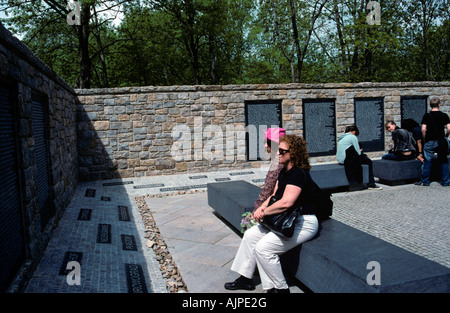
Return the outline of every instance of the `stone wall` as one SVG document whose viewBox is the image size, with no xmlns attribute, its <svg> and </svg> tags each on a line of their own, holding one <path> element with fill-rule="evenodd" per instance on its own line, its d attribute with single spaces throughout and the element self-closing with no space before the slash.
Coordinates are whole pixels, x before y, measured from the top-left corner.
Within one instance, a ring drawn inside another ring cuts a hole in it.
<svg viewBox="0 0 450 313">
<path fill-rule="evenodd" d="M 15 115 L 18 167 L 20 179 L 21 199 L 23 226 L 26 255 L 26 267 L 32 268 L 36 265 L 45 249 L 56 226 L 65 209 L 69 204 L 75 190 L 78 179 L 76 140 L 76 104 L 77 98 L 74 90 L 61 79 L 30 51 L 24 44 L 14 37 L 0 24 L 0 82 L 7 83 L 10 88 Z M 48 167 L 50 191 L 50 205 L 54 214 L 42 223 L 40 203 L 38 197 L 38 173 L 34 148 L 35 144 L 32 121 L 32 98 L 36 95 L 43 99 L 44 111 L 46 112 L 48 159 L 49 163 Z"/>
<path fill-rule="evenodd" d="M 413 83 L 372 83 L 252 85 L 202 86 L 140 87 L 105 89 L 76 90 L 80 103 L 77 109 L 78 123 L 78 143 L 80 174 L 80 179 L 91 180 L 118 177 L 133 177 L 184 172 L 203 172 L 213 170 L 259 167 L 268 163 L 261 161 L 247 161 L 245 145 L 245 113 L 245 100 L 282 100 L 282 126 L 290 133 L 303 135 L 303 99 L 335 99 L 336 117 L 336 135 L 343 133 L 346 126 L 354 123 L 354 99 L 364 97 L 382 97 L 384 101 L 384 119 L 400 122 L 400 100 L 402 96 L 438 96 L 441 100 L 441 110 L 450 113 L 450 82 L 415 82 Z M 335 162 L 335 155 L 312 158 L 312 163 L 327 162 Z M 228 129 L 239 132 L 232 143 L 227 133 Z M 383 128 L 386 148 L 390 141 L 390 133 Z M 376 158 L 381 156 L 385 151 L 369 152 L 370 157 Z M 174 156 L 174 148 L 184 152 L 183 157 Z"/>
</svg>

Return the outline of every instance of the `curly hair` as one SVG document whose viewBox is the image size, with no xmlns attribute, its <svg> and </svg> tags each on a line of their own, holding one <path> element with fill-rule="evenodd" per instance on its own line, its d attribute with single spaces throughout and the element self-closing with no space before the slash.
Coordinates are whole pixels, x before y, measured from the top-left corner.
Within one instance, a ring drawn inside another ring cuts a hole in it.
<svg viewBox="0 0 450 313">
<path fill-rule="evenodd" d="M 311 166 L 309 160 L 309 154 L 308 156 L 306 141 L 302 137 L 294 135 L 286 135 L 280 138 L 280 142 L 286 142 L 289 147 L 291 161 L 295 167 L 301 168 L 307 171 L 311 170 Z"/>
</svg>

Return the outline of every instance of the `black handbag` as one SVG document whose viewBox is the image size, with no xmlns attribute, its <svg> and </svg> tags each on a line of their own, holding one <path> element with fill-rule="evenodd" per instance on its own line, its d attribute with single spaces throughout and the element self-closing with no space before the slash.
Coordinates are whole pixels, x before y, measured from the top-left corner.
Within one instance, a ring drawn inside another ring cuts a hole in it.
<svg viewBox="0 0 450 313">
<path fill-rule="evenodd" d="M 297 218 L 301 213 L 301 206 L 299 206 L 292 208 L 277 214 L 264 216 L 264 218 L 260 220 L 260 224 L 262 225 L 276 234 L 282 236 L 289 238 L 293 236 L 295 226 L 295 222 Z M 272 205 L 275 202 L 279 200 L 274 197 L 270 198 L 268 206 Z"/>
</svg>

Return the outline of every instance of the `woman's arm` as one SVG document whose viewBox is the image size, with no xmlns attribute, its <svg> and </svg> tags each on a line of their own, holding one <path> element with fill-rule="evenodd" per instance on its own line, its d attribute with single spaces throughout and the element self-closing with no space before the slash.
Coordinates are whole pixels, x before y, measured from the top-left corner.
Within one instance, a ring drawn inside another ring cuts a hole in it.
<svg viewBox="0 0 450 313">
<path fill-rule="evenodd" d="M 257 220 L 261 219 L 259 218 L 261 217 L 257 218 L 256 215 L 259 216 L 263 216 L 263 212 L 268 206 L 268 204 L 271 198 L 275 195 L 278 188 L 278 180 L 272 193 L 253 213 L 253 218 L 255 218 Z"/>
<path fill-rule="evenodd" d="M 355 148 L 356 152 L 360 155 L 361 154 L 361 150 L 358 140 L 356 136 L 353 136 L 352 140 L 352 144 Z"/>
<path fill-rule="evenodd" d="M 254 219 L 259 220 L 266 215 L 271 215 L 283 212 L 284 211 L 293 206 L 296 201 L 300 195 L 301 191 L 301 188 L 297 186 L 288 184 L 286 187 L 282 198 L 270 206 L 267 207 L 268 201 L 263 204 L 260 208 L 254 212 Z M 265 203 L 266 207 L 263 207 Z"/>
</svg>

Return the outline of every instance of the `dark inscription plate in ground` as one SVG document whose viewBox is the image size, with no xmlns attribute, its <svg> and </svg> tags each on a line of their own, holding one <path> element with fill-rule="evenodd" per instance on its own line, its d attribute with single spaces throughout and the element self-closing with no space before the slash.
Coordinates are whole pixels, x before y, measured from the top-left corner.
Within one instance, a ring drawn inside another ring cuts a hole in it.
<svg viewBox="0 0 450 313">
<path fill-rule="evenodd" d="M 422 119 L 424 115 L 427 111 L 427 96 L 422 96 L 420 97 L 401 97 L 401 117 L 402 121 L 406 119 L 412 119 L 420 124 Z"/>
<path fill-rule="evenodd" d="M 121 234 L 122 245 L 122 249 L 125 250 L 133 251 L 137 251 L 137 247 L 135 239 L 136 238 L 132 235 L 127 235 Z"/>
<path fill-rule="evenodd" d="M 160 188 L 161 193 L 162 192 L 173 191 L 181 191 L 185 190 L 194 189 L 207 188 L 207 184 L 200 184 L 198 185 L 192 185 L 186 186 L 174 187 Z"/>
<path fill-rule="evenodd" d="M 94 189 L 87 189 L 85 193 L 85 197 L 95 197 L 96 190 Z"/>
<path fill-rule="evenodd" d="M 118 211 L 119 221 L 130 221 L 130 216 L 128 211 L 128 207 L 126 206 L 118 206 Z"/>
<path fill-rule="evenodd" d="M 148 292 L 143 271 L 141 265 L 137 264 L 125 264 L 126 276 L 128 289 L 128 293 L 148 293 Z"/>
<path fill-rule="evenodd" d="M 101 199 L 101 201 L 111 201 L 111 197 L 102 196 Z"/>
<path fill-rule="evenodd" d="M 133 189 L 142 189 L 151 188 L 160 187 L 164 187 L 164 184 L 147 184 L 145 185 L 133 186 Z"/>
<path fill-rule="evenodd" d="M 189 179 L 195 180 L 196 179 L 200 179 L 207 178 L 207 176 L 205 175 L 198 175 L 196 176 L 189 176 Z"/>
<path fill-rule="evenodd" d="M 79 214 L 77 220 L 84 221 L 89 221 L 91 219 L 91 215 L 92 209 L 80 209 Z"/>
<path fill-rule="evenodd" d="M 66 254 L 65 255 L 59 271 L 59 275 L 67 275 L 70 273 L 71 269 L 67 269 L 67 264 L 72 261 L 76 261 L 77 262 L 81 265 L 81 262 L 83 254 L 82 252 L 78 252 L 68 251 L 64 253 Z"/>
<path fill-rule="evenodd" d="M 277 127 L 281 127 L 282 123 L 281 104 L 281 100 L 264 100 L 260 101 L 245 101 L 246 126 L 248 131 L 246 143 L 247 145 L 247 160 L 257 160 L 266 159 L 264 146 L 265 140 L 264 133 L 268 128 Z"/>
<path fill-rule="evenodd" d="M 308 151 L 311 156 L 332 155 L 336 153 L 336 138 L 335 115 L 335 104 L 334 100 L 303 100 L 304 137 L 307 142 Z"/>
<path fill-rule="evenodd" d="M 247 175 L 256 174 L 252 171 L 247 171 L 249 172 L 239 172 L 229 173 L 230 176 L 236 176 L 243 175 Z"/>
<path fill-rule="evenodd" d="M 261 178 L 262 179 L 253 179 L 252 182 L 256 183 L 265 182 L 265 179 Z"/>
<path fill-rule="evenodd" d="M 229 181 L 232 179 L 228 178 L 216 178 L 215 180 L 218 182 Z"/>
<path fill-rule="evenodd" d="M 132 181 L 127 181 L 123 182 L 115 182 L 107 183 L 103 183 L 103 186 L 117 186 L 130 184 L 134 184 L 134 182 Z"/>
<path fill-rule="evenodd" d="M 111 243 L 111 225 L 109 224 L 98 224 L 97 239 L 97 243 L 107 243 L 107 244 Z"/>
<path fill-rule="evenodd" d="M 354 100 L 355 108 L 355 123 L 359 130 L 358 141 L 363 152 L 382 151 L 384 150 L 384 113 L 383 98 L 360 98 Z"/>
</svg>

